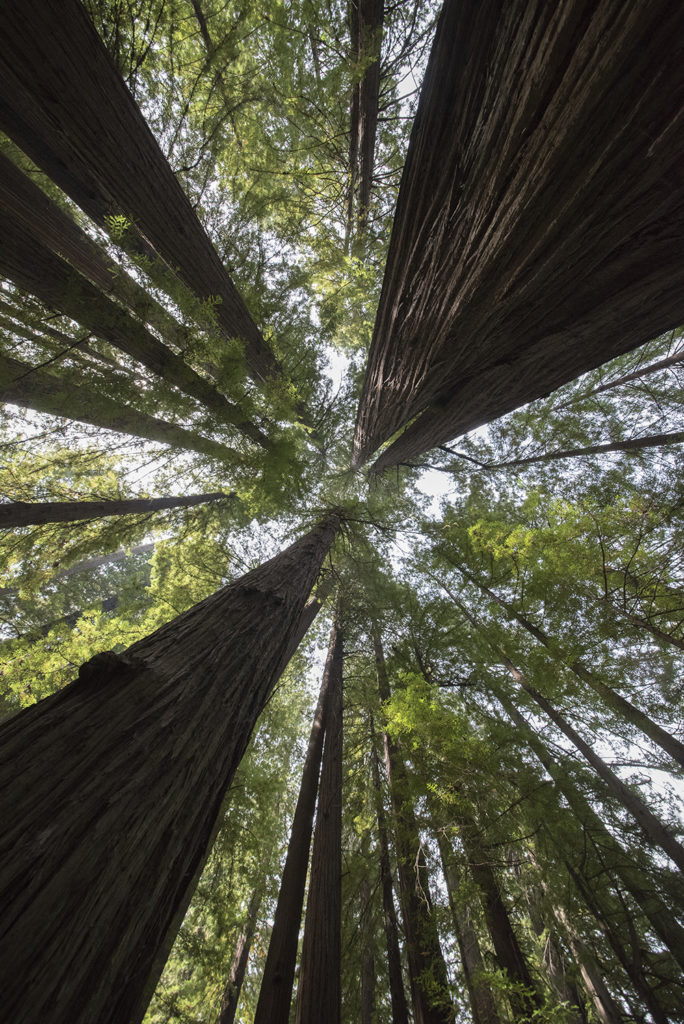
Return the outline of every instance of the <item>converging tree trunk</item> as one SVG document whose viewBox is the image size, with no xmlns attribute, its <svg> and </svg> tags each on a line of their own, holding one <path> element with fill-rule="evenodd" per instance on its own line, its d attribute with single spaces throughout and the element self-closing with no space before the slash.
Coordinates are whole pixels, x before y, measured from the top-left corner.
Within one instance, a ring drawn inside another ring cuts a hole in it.
<svg viewBox="0 0 684 1024">
<path fill-rule="evenodd" d="M 670 368 L 684 362 L 684 348 L 668 356 L 641 367 L 633 372 L 625 374 L 594 389 L 579 395 L 562 404 L 559 408 L 565 408 L 594 396 L 635 381 L 639 380 L 665 369 Z"/>
<path fill-rule="evenodd" d="M 0 529 L 15 528 L 49 523 L 82 521 L 102 518 L 113 515 L 144 514 L 166 509 L 182 507 L 192 507 L 200 504 L 222 500 L 235 500 L 235 493 L 212 492 L 203 494 L 184 496 L 93 501 L 35 502 L 17 502 L 0 504 Z"/>
<path fill-rule="evenodd" d="M 244 341 L 247 364 L 255 378 L 265 379 L 277 373 L 277 363 L 242 300 L 128 89 L 78 0 L 65 0 L 57 6 L 36 0 L 8 0 L 3 5 L 0 26 L 0 69 L 6 86 L 0 106 L 0 126 L 96 223 L 106 228 L 108 215 L 124 215 L 200 299 L 220 299 L 215 311 L 219 325 L 227 337 Z"/>
<path fill-rule="evenodd" d="M 384 441 L 406 428 L 375 462 L 374 471 L 401 463 L 549 392 L 562 384 L 680 324 L 684 316 L 684 272 L 678 251 L 684 228 L 684 183 L 676 170 L 684 147 L 684 123 L 680 115 L 684 68 L 678 43 L 684 28 L 684 11 L 665 0 L 646 5 L 612 0 L 565 0 L 551 5 L 540 0 L 446 0 L 422 88 L 400 189 L 383 285 L 357 420 L 354 465 L 361 466 Z"/>
<path fill-rule="evenodd" d="M 78 679 L 60 692 L 11 718 L 0 727 L 0 817 L 8 824 L 1 842 L 0 895 L 4 909 L 0 937 L 4 1013 L 17 1024 L 93 1024 L 131 1024 L 140 1020 L 213 839 L 224 795 L 249 741 L 254 725 L 290 654 L 310 620 L 304 606 L 341 521 L 334 511 L 318 526 L 275 557 L 181 615 L 123 653 L 101 653 L 82 666 Z"/>
<path fill-rule="evenodd" d="M 263 898 L 263 891 L 256 887 L 251 896 L 244 924 L 239 936 L 229 976 L 222 997 L 220 1013 L 215 1024 L 234 1024 L 236 1014 L 248 962 L 250 949 L 255 935 L 259 912 Z"/>
<path fill-rule="evenodd" d="M 358 231 L 363 232 L 367 223 L 374 169 L 380 83 L 380 59 L 384 13 L 384 0 L 350 0 L 349 6 L 352 58 L 356 79 L 352 89 L 350 128 L 350 165 L 351 171 L 349 217 L 349 232 L 354 225 Z"/>
<path fill-rule="evenodd" d="M 342 852 L 341 847 L 342 823 L 343 729 L 343 637 L 339 600 L 332 631 L 324 749 L 319 789 L 311 867 L 297 997 L 296 1024 L 341 1024 L 341 897 Z"/>
<path fill-rule="evenodd" d="M 576 457 L 622 451 L 626 452 L 639 451 L 652 448 L 684 443 L 684 431 L 677 431 L 588 446 L 549 452 L 543 454 L 510 460 L 498 463 L 489 463 L 484 468 L 491 471 L 503 469 L 524 467 L 529 465 Z"/>
</svg>

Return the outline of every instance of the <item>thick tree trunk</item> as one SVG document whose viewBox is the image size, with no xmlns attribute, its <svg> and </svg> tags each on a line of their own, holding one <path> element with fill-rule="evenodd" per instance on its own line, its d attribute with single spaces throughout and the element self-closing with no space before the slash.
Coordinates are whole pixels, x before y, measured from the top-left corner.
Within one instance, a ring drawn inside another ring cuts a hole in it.
<svg viewBox="0 0 684 1024">
<path fill-rule="evenodd" d="M 80 386 L 55 376 L 43 369 L 28 365 L 0 354 L 0 401 L 39 412 L 83 422 L 105 429 L 196 452 L 222 461 L 233 457 L 232 451 L 214 440 L 138 411 L 92 391 L 87 386 Z"/>
<path fill-rule="evenodd" d="M 287 1024 L 289 1018 L 308 865 L 326 722 L 327 697 L 336 649 L 336 634 L 332 635 L 307 750 L 297 803 L 295 810 L 265 967 L 253 1024 Z"/>
<path fill-rule="evenodd" d="M 243 340 L 247 364 L 254 377 L 264 379 L 277 374 L 277 363 L 249 313 L 138 108 L 78 0 L 64 0 L 58 6 L 37 0 L 8 0 L 3 5 L 0 26 L 0 71 L 6 86 L 0 104 L 0 126 L 94 221 L 105 228 L 107 216 L 124 214 L 200 299 L 220 298 L 216 313 L 219 325 L 226 336 Z"/>
<path fill-rule="evenodd" d="M 568 804 L 573 814 L 585 830 L 595 837 L 605 851 L 611 855 L 613 870 L 640 907 L 656 933 L 680 967 L 684 969 L 684 930 L 657 894 L 653 881 L 638 863 L 632 852 L 626 852 L 604 825 L 601 819 L 565 771 L 556 761 L 507 695 L 497 688 L 494 692 L 497 699 L 522 734 Z"/>
<path fill-rule="evenodd" d="M 383 737 L 397 853 L 400 895 L 415 1024 L 453 1024 L 454 1012 L 450 997 L 447 971 L 432 910 L 427 873 L 418 827 L 410 799 L 408 775 L 397 746 L 388 734 L 384 732 Z M 374 642 L 379 696 L 382 702 L 389 699 L 390 691 L 380 634 L 374 630 Z"/>
<path fill-rule="evenodd" d="M 684 768 L 684 744 L 678 740 L 625 698 L 606 684 L 585 666 L 581 660 L 567 656 L 555 639 L 535 625 L 466 569 L 459 567 L 460 571 L 486 595 L 517 621 L 523 628 L 573 672 L 579 678 L 603 699 L 605 703 L 651 740 Z M 465 607 L 450 594 L 451 597 L 463 611 Z"/>
<path fill-rule="evenodd" d="M 304 606 L 341 519 L 333 512 L 321 524 L 277 556 L 205 600 L 121 654 L 103 653 L 84 664 L 75 682 L 0 726 L 0 818 L 9 824 L 0 843 L 0 895 L 4 909 L 0 935 L 3 1013 L 16 1024 L 131 1024 L 140 1020 L 213 839 L 225 794 L 257 720 L 291 651 L 309 622 Z"/>
<path fill-rule="evenodd" d="M 341 887 L 342 857 L 341 845 L 342 827 L 343 725 L 343 640 L 339 601 L 332 632 L 324 750 L 318 798 L 311 867 L 297 997 L 296 1024 L 341 1024 Z"/>
<path fill-rule="evenodd" d="M 209 502 L 215 502 L 223 499 L 232 500 L 236 497 L 234 493 L 212 492 L 203 494 L 159 498 L 144 498 L 92 501 L 39 502 L 17 502 L 0 504 L 0 529 L 16 528 L 51 523 L 72 522 L 104 518 L 108 516 L 151 513 L 159 510 L 182 507 L 190 507 Z"/>
<path fill-rule="evenodd" d="M 259 911 L 263 897 L 263 892 L 259 889 L 255 889 L 251 897 L 246 916 L 245 922 L 239 936 L 227 983 L 223 993 L 220 1012 L 215 1024 L 234 1024 L 236 1014 L 249 957 L 250 950 L 256 929 Z"/>
<path fill-rule="evenodd" d="M 393 895 L 392 873 L 389 849 L 388 830 L 387 826 L 373 720 L 371 715 L 370 731 L 371 735 L 371 763 L 375 805 L 378 827 L 378 842 L 380 854 L 380 869 L 383 905 L 383 920 L 387 953 L 388 974 L 390 997 L 392 1012 L 392 1024 L 409 1024 L 408 1011 L 402 973 L 398 928 Z"/>
<path fill-rule="evenodd" d="M 451 854 L 444 837 L 440 832 L 438 839 L 442 867 L 447 889 L 454 930 L 458 944 L 474 1024 L 501 1024 L 493 993 L 490 985 L 484 976 L 485 967 L 480 948 L 478 936 L 467 909 L 459 905 L 456 894 L 459 888 L 451 861 Z"/>
<path fill-rule="evenodd" d="M 684 30 L 684 10 L 666 1 L 626 5 L 620 0 L 506 0 L 446 0 L 423 85 L 404 170 L 356 430 L 354 463 L 360 465 L 403 426 L 406 431 L 376 460 L 375 471 L 403 462 L 549 392 L 571 379 L 681 323 L 684 318 L 684 272 L 678 256 L 684 230 L 684 184 L 677 170 L 684 147 L 684 123 L 680 115 L 684 76 L 679 41 Z"/>
<path fill-rule="evenodd" d="M 554 451 L 539 455 L 510 460 L 499 463 L 490 463 L 483 467 L 489 470 L 495 470 L 522 467 L 528 465 L 576 457 L 622 451 L 627 452 L 684 443 L 684 431 L 665 433 L 571 449 Z"/>
<path fill-rule="evenodd" d="M 79 323 L 92 333 L 138 361 L 150 371 L 194 398 L 217 415 L 222 421 L 237 428 L 240 432 L 265 448 L 271 447 L 268 439 L 252 424 L 246 421 L 240 409 L 222 395 L 179 356 L 155 338 L 142 324 L 135 320 L 121 307 L 105 296 L 80 273 L 45 247 L 38 238 L 26 234 L 22 225 L 11 212 L 0 207 L 0 227 L 5 243 L 0 251 L 0 272 L 14 282 L 16 286 L 39 298 L 44 304 L 63 313 Z"/>
<path fill-rule="evenodd" d="M 352 197 L 356 197 L 356 229 L 361 232 L 366 229 L 374 171 L 380 82 L 380 58 L 384 12 L 384 0 L 350 0 L 350 22 L 352 41 L 352 59 L 356 68 L 361 69 L 360 78 L 354 84 L 352 93 L 350 126 L 350 157 Z M 353 218 L 353 213 L 350 217 L 350 228 Z M 352 200 L 350 207 L 352 211 L 354 205 Z"/>
</svg>

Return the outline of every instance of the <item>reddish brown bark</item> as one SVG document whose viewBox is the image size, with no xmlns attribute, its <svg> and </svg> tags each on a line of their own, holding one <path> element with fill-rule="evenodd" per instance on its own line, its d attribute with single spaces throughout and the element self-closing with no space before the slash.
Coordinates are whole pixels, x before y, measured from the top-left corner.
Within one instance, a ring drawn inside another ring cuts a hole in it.
<svg viewBox="0 0 684 1024">
<path fill-rule="evenodd" d="M 0 934 L 0 957 L 4 1015 L 18 1024 L 36 1024 L 49 1018 L 52 1024 L 127 1024 L 140 1020 L 212 841 L 226 791 L 290 649 L 303 633 L 305 603 L 341 521 L 335 512 L 285 551 L 199 604 L 119 655 L 110 652 L 94 657 L 66 689 L 15 716 L 0 727 L 0 817 L 8 824 L 1 841 L 0 894 L 4 909 Z"/>
<path fill-rule="evenodd" d="M 228 338 L 239 337 L 245 344 L 246 363 L 255 377 L 264 379 L 277 373 L 277 363 L 249 313 L 138 108 L 78 0 L 65 0 L 57 5 L 34 0 L 8 0 L 3 4 L 0 25 L 0 70 L 5 86 L 0 104 L 0 126 L 95 222 L 106 227 L 106 216 L 124 214 L 200 299 L 221 298 L 216 310 L 219 325 Z"/>
<path fill-rule="evenodd" d="M 339 602 L 332 633 L 324 751 L 318 798 L 311 867 L 297 997 L 296 1024 L 341 1024 L 341 869 L 343 730 L 343 638 Z"/>
<path fill-rule="evenodd" d="M 163 509 L 194 506 L 223 499 L 234 499 L 235 495 L 222 492 L 213 492 L 204 494 L 184 496 L 93 501 L 43 502 L 20 502 L 0 504 L 0 529 L 15 528 L 57 522 L 70 522 L 102 518 L 107 516 L 154 512 Z"/>
<path fill-rule="evenodd" d="M 376 460 L 376 471 L 404 461 L 555 389 L 563 383 L 681 323 L 684 316 L 684 269 L 679 258 L 684 232 L 684 182 L 678 170 L 684 148 L 684 65 L 678 43 L 684 30 L 684 9 L 667 1 L 626 5 L 620 0 L 505 0 L 446 0 L 422 89 L 401 185 L 386 270 L 357 422 L 354 463 L 359 465 L 404 426 L 406 431 Z"/>
</svg>

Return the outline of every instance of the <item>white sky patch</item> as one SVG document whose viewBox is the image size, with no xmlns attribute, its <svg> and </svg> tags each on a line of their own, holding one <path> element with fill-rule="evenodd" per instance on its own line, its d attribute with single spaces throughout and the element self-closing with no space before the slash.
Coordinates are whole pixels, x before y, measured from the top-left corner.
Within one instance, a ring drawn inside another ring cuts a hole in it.
<svg viewBox="0 0 684 1024">
<path fill-rule="evenodd" d="M 451 475 L 437 470 L 428 470 L 423 472 L 418 479 L 416 485 L 420 492 L 431 498 L 430 514 L 437 518 L 440 512 L 440 500 L 456 489 Z"/>
</svg>

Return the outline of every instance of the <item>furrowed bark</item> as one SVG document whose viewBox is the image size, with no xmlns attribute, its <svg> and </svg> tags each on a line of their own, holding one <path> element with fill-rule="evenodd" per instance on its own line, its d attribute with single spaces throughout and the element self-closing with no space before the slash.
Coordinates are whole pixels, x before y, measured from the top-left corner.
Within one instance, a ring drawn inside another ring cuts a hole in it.
<svg viewBox="0 0 684 1024">
<path fill-rule="evenodd" d="M 164 509 L 194 506 L 223 499 L 235 499 L 235 493 L 213 492 L 204 494 L 158 498 L 145 498 L 93 501 L 46 502 L 20 502 L 0 504 L 0 529 L 4 529 L 59 522 L 70 522 L 103 518 L 109 516 L 152 512 Z"/>
<path fill-rule="evenodd" d="M 317 527 L 274 558 L 197 605 L 123 653 L 104 652 L 82 666 L 78 679 L 59 693 L 16 715 L 0 727 L 0 815 L 9 824 L 1 841 L 0 892 L 4 908 L 0 937 L 4 1013 L 17 1024 L 37 1024 L 49 1018 L 52 1024 L 131 1024 L 142 1019 L 160 963 L 159 950 L 169 950 L 172 930 L 181 920 L 215 832 L 225 794 L 259 715 L 276 682 L 289 648 L 301 637 L 305 603 L 341 521 L 334 511 Z"/>
<path fill-rule="evenodd" d="M 383 738 L 395 836 L 399 877 L 400 899 L 403 917 L 412 1001 L 415 1024 L 453 1024 L 454 1013 L 449 996 L 448 977 L 430 901 L 427 873 L 418 827 L 410 800 L 407 771 L 397 746 L 385 731 Z M 376 629 L 373 634 L 379 697 L 384 702 L 390 698 L 389 684 L 380 634 Z"/>
<path fill-rule="evenodd" d="M 215 1024 L 234 1024 L 242 986 L 246 971 L 250 950 L 256 929 L 259 911 L 263 897 L 261 890 L 255 888 L 250 900 L 244 925 L 241 931 L 236 948 L 228 980 L 223 994 L 220 1013 Z"/>
<path fill-rule="evenodd" d="M 0 401 L 36 411 L 89 424 L 106 429 L 191 451 L 221 460 L 233 459 L 233 452 L 220 443 L 175 425 L 140 412 L 99 394 L 92 393 L 89 388 L 63 380 L 42 369 L 34 367 L 0 354 Z"/>
<path fill-rule="evenodd" d="M 0 251 L 0 272 L 20 288 L 39 298 L 45 305 L 67 315 L 94 334 L 141 363 L 152 372 L 197 400 L 217 414 L 223 422 L 236 427 L 240 432 L 266 449 L 270 446 L 267 438 L 252 424 L 246 421 L 239 408 L 222 395 L 179 356 L 159 341 L 140 323 L 132 318 L 126 311 L 103 294 L 80 273 L 45 247 L 37 237 L 26 234 L 22 225 L 7 208 L 0 207 L 0 227 L 6 243 Z"/>
<path fill-rule="evenodd" d="M 253 1024 L 287 1024 L 289 1018 L 306 881 L 326 721 L 327 698 L 336 650 L 336 637 L 332 636 L 305 760 L 297 803 L 295 810 L 267 956 Z"/>
<path fill-rule="evenodd" d="M 549 392 L 562 384 L 680 324 L 684 317 L 684 273 L 679 256 L 684 232 L 684 182 L 678 168 L 684 146 L 684 64 L 678 42 L 684 29 L 684 11 L 663 0 L 645 6 L 614 0 L 566 0 L 550 5 L 540 0 L 447 0 L 438 25 L 404 169 L 381 296 L 357 420 L 354 465 L 362 465 L 381 443 L 407 428 L 374 464 L 374 472 L 405 461 Z"/>
<path fill-rule="evenodd" d="M 0 126 L 27 155 L 100 226 L 107 227 L 107 216 L 124 214 L 199 299 L 220 298 L 216 311 L 219 326 L 227 337 L 243 340 L 247 364 L 253 377 L 264 380 L 277 374 L 278 366 L 136 104 L 78 0 L 65 0 L 57 6 L 36 0 L 8 0 L 3 5 L 0 26 L 0 71 L 6 86 L 0 106 Z"/>
<path fill-rule="evenodd" d="M 324 749 L 319 791 L 297 997 L 296 1024 L 339 1024 L 341 1017 L 341 879 L 342 864 L 341 843 L 342 826 L 343 710 L 343 638 L 339 600 L 330 641 L 330 657 Z"/>
<path fill-rule="evenodd" d="M 684 430 L 675 432 L 664 433 L 619 441 L 578 448 L 549 452 L 545 454 L 510 460 L 505 462 L 487 464 L 484 468 L 488 471 L 520 467 L 535 464 L 570 458 L 621 451 L 625 452 L 638 451 L 658 447 L 665 447 L 669 445 L 684 443 Z"/>
</svg>

